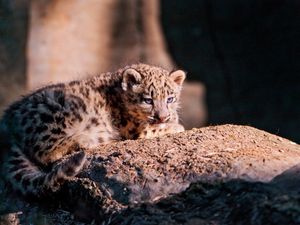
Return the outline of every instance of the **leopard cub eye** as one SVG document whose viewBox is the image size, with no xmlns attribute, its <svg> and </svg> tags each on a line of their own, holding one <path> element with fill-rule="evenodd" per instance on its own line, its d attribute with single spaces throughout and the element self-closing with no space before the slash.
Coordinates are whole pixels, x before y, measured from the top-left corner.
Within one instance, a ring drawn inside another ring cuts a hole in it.
<svg viewBox="0 0 300 225">
<path fill-rule="evenodd" d="M 175 98 L 173 97 L 168 97 L 167 99 L 167 103 L 171 103 L 174 102 Z"/>
<path fill-rule="evenodd" d="M 144 96 L 143 101 L 147 104 L 153 104 L 153 99 L 145 97 Z"/>
</svg>

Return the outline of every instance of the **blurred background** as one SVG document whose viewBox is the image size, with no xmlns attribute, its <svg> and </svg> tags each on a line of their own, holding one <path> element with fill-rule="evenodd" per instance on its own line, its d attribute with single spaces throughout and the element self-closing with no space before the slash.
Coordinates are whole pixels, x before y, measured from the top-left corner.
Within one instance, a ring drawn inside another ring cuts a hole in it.
<svg viewBox="0 0 300 225">
<path fill-rule="evenodd" d="M 77 79 L 107 71 L 112 71 L 127 64 L 141 62 L 162 66 L 167 69 L 181 68 L 187 71 L 188 81 L 184 88 L 181 115 L 184 125 L 188 128 L 228 123 L 250 125 L 290 139 L 299 143 L 300 137 L 300 0 L 243 0 L 220 1 L 212 0 L 90 0 L 0 0 L 0 112 L 14 100 L 23 94 L 38 87 L 52 83 Z"/>
</svg>

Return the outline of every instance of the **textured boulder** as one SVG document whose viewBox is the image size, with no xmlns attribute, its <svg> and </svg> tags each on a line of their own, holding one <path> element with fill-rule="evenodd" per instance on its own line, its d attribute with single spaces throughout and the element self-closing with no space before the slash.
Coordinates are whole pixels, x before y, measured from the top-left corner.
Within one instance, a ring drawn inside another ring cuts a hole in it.
<svg viewBox="0 0 300 225">
<path fill-rule="evenodd" d="M 261 181 L 266 182 L 285 171 L 300 163 L 300 148 L 296 143 L 254 128 L 245 126 L 227 125 L 223 125 L 190 130 L 182 133 L 153 139 L 132 141 L 132 140 L 101 146 L 97 149 L 88 152 L 92 158 L 90 163 L 87 167 L 84 175 L 102 184 L 106 183 L 112 189 L 122 188 L 120 186 L 126 186 L 133 189 L 129 192 L 134 192 L 135 188 L 148 192 L 149 196 L 145 199 L 157 198 L 160 194 L 172 192 L 179 190 L 185 189 L 190 182 L 198 180 L 226 180 L 234 178 L 239 178 L 250 181 Z M 157 189 L 161 190 L 164 193 L 156 193 Z"/>
<path fill-rule="evenodd" d="M 153 221 L 149 224 L 156 224 L 160 221 L 166 221 L 166 224 L 179 224 L 183 221 L 193 224 L 206 223 L 216 221 L 229 223 L 240 222 L 247 218 L 256 221 L 265 221 L 267 215 L 275 215 L 274 222 L 279 215 L 280 221 L 292 224 L 297 222 L 297 214 L 300 210 L 298 189 L 300 181 L 294 178 L 299 175 L 300 155 L 300 146 L 288 140 L 251 127 L 232 125 L 224 125 L 191 130 L 177 134 L 148 140 L 126 141 L 101 146 L 97 149 L 88 151 L 88 161 L 84 169 L 78 178 L 62 186 L 61 192 L 56 194 L 53 200 L 72 212 L 77 219 L 100 222 L 104 220 L 109 221 L 114 224 L 143 224 L 143 218 L 147 217 L 147 221 Z M 41 212 L 48 222 L 71 224 L 74 219 L 66 211 L 56 210 L 54 214 Z M 26 208 L 19 219 L 30 222 L 24 218 L 32 218 L 32 212 Z M 14 211 L 23 211 L 24 205 Z M 216 210 L 226 210 L 222 213 L 216 214 Z M 244 217 L 238 216 L 234 210 L 239 214 L 244 214 Z M 246 208 L 239 206 L 246 204 Z"/>
</svg>

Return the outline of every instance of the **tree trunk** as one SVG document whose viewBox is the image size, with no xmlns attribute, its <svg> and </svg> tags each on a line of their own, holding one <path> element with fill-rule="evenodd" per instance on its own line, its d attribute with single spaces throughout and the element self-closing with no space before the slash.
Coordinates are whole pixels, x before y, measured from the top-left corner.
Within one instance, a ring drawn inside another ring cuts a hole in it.
<svg viewBox="0 0 300 225">
<path fill-rule="evenodd" d="M 159 22 L 159 4 L 158 0 L 147 1 L 145 0 L 129 0 L 125 1 L 113 0 L 106 0 L 102 1 L 92 0 L 87 3 L 81 0 L 69 1 L 63 1 L 55 0 L 53 1 L 32 1 L 30 12 L 31 16 L 28 49 L 28 69 L 27 73 L 28 81 L 28 88 L 31 89 L 52 82 L 61 82 L 112 70 L 127 64 L 139 62 L 148 63 L 161 66 L 171 69 L 175 66 L 167 52 Z"/>
<path fill-rule="evenodd" d="M 30 15 L 30 27 L 27 53 L 28 59 L 27 82 L 28 89 L 32 89 L 52 82 L 63 82 L 84 77 L 90 74 L 95 74 L 107 70 L 110 60 L 110 53 L 109 49 L 111 45 L 110 35 L 113 24 L 111 13 L 117 1 L 106 0 L 102 1 L 92 0 L 88 2 L 79 0 L 71 1 L 62 1 L 58 0 L 48 1 L 40 1 L 36 0 L 31 2 Z"/>
</svg>

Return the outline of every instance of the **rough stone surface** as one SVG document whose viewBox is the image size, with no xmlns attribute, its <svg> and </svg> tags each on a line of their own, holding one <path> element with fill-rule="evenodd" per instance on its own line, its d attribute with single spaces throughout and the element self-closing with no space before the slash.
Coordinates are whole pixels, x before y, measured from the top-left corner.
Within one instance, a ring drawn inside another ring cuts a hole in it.
<svg viewBox="0 0 300 225">
<path fill-rule="evenodd" d="M 223 183 L 211 184 L 198 182 L 193 184 L 184 192 L 170 196 L 167 198 L 151 204 L 144 204 L 139 207 L 131 207 L 114 217 L 110 224 L 114 225 L 153 224 L 187 224 L 191 225 L 224 224 L 262 224 L 286 224 L 295 225 L 300 223 L 300 197 L 299 192 L 292 194 L 279 191 L 277 187 L 268 184 L 256 182 L 252 183 L 239 180 L 235 180 Z"/>
<path fill-rule="evenodd" d="M 104 219 L 108 224 L 158 224 L 160 220 L 168 224 L 217 224 L 221 223 L 234 224 L 245 221 L 250 220 L 252 224 L 269 224 L 264 222 L 279 220 L 286 224 L 298 224 L 300 215 L 299 192 L 300 181 L 298 177 L 300 168 L 300 146 L 288 140 L 251 127 L 232 125 L 224 125 L 190 130 L 182 133 L 148 140 L 127 141 L 100 146 L 96 149 L 88 151 L 88 161 L 79 177 L 64 185 L 59 193 L 54 194 L 45 204 L 31 200 L 30 207 L 25 201 L 10 193 L 1 181 L 1 192 L 0 219 L 6 218 L 9 213 L 17 213 L 20 222 L 47 221 L 43 224 L 51 223 L 80 224 L 80 221 L 101 223 Z"/>
<path fill-rule="evenodd" d="M 135 185 L 146 180 L 149 184 L 143 187 L 159 184 L 166 188 L 168 185 L 163 184 L 164 180 L 170 182 L 170 187 L 175 184 L 183 183 L 193 181 L 200 179 L 223 179 L 242 178 L 251 181 L 269 181 L 274 177 L 286 170 L 300 163 L 300 151 L 299 146 L 295 143 L 282 138 L 254 128 L 245 126 L 229 125 L 222 125 L 190 130 L 177 135 L 168 135 L 163 138 L 157 138 L 153 139 L 132 141 L 130 140 L 100 147 L 99 150 L 94 150 L 91 152 L 94 163 L 90 164 L 89 172 L 89 176 L 99 176 L 93 180 L 101 179 L 100 173 L 93 171 L 99 169 L 105 171 L 105 178 L 120 183 L 125 183 L 128 185 Z M 102 179 L 101 183 L 106 182 Z"/>
</svg>

